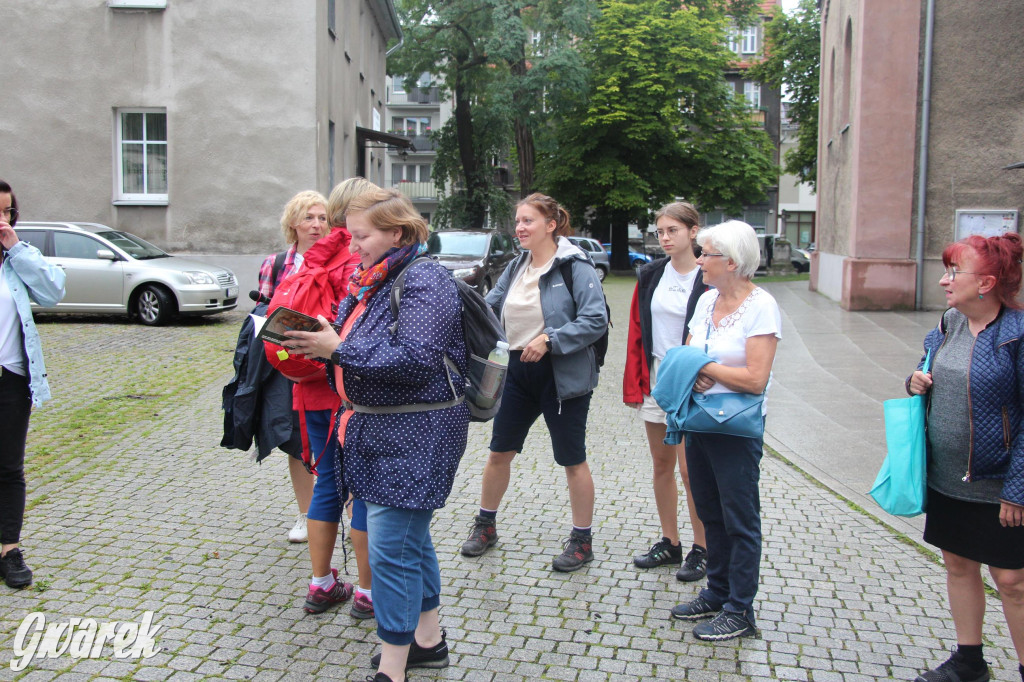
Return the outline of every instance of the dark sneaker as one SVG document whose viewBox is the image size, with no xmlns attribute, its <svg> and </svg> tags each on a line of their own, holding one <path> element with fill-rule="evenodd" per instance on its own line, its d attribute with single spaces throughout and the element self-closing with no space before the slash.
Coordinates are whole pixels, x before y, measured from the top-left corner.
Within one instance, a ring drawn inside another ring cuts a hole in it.
<svg viewBox="0 0 1024 682">
<path fill-rule="evenodd" d="M 479 556 L 496 543 L 498 538 L 496 531 L 496 524 L 495 519 L 477 515 L 474 520 L 474 524 L 468 539 L 463 545 L 461 549 L 462 556 Z"/>
<path fill-rule="evenodd" d="M 688 603 L 680 604 L 671 609 L 671 613 L 674 618 L 691 621 L 705 618 L 709 618 L 716 615 L 721 611 L 721 607 L 715 607 L 702 596 L 699 595 Z"/>
<path fill-rule="evenodd" d="M 351 617 L 358 619 L 371 619 L 375 617 L 373 604 L 370 598 L 361 593 L 356 592 L 353 601 L 351 609 Z"/>
<path fill-rule="evenodd" d="M 732 612 L 723 610 L 710 621 L 696 625 L 693 630 L 694 637 L 704 641 L 723 641 L 743 637 L 753 636 L 757 634 L 756 629 L 745 614 Z"/>
<path fill-rule="evenodd" d="M 19 548 L 13 548 L 7 552 L 7 554 L 0 558 L 0 576 L 9 587 L 17 589 L 28 587 L 32 583 L 33 573 L 26 564 Z"/>
<path fill-rule="evenodd" d="M 413 668 L 425 668 L 438 669 L 447 667 L 449 663 L 449 650 L 446 640 L 446 631 L 442 629 L 442 638 L 440 643 L 430 648 L 423 648 L 414 641 L 410 646 L 406 667 L 407 670 Z M 377 653 L 370 658 L 373 666 L 380 666 L 381 654 Z"/>
<path fill-rule="evenodd" d="M 379 672 L 372 676 L 366 676 L 365 682 L 394 682 L 389 676 L 381 672 Z"/>
<path fill-rule="evenodd" d="M 676 573 L 677 580 L 687 582 L 691 582 L 703 579 L 706 575 L 707 553 L 706 549 L 698 545 L 694 544 L 691 550 L 683 561 L 683 565 Z"/>
<path fill-rule="evenodd" d="M 328 592 L 319 587 L 311 586 L 307 595 L 303 609 L 308 613 L 322 613 L 332 606 L 342 603 L 351 598 L 354 591 L 354 585 L 337 580 L 337 569 L 331 569 L 335 579 L 335 584 Z"/>
<path fill-rule="evenodd" d="M 663 537 L 660 541 L 656 542 L 646 553 L 635 556 L 633 560 L 635 565 L 640 568 L 651 568 L 667 564 L 681 564 L 683 560 L 682 549 L 682 545 L 672 545 L 668 538 Z"/>
<path fill-rule="evenodd" d="M 577 570 L 593 560 L 592 541 L 592 536 L 573 531 L 564 545 L 564 552 L 553 560 L 553 569 L 560 572 L 571 572 Z"/>
<path fill-rule="evenodd" d="M 980 668 L 971 666 L 964 657 L 957 649 L 953 649 L 952 653 L 949 659 L 934 669 L 930 670 L 915 678 L 915 682 L 987 682 L 990 678 L 989 670 L 987 664 L 983 661 Z"/>
</svg>

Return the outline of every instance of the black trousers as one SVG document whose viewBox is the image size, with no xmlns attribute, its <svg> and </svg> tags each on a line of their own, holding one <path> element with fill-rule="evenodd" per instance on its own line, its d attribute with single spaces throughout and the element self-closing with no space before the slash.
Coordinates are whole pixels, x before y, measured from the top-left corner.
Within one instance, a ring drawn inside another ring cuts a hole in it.
<svg viewBox="0 0 1024 682">
<path fill-rule="evenodd" d="M 31 399 L 28 379 L 3 368 L 0 372 L 0 544 L 14 544 L 19 542 L 24 516 L 26 497 L 26 488 L 24 472 L 25 447 L 31 409 Z"/>
</svg>

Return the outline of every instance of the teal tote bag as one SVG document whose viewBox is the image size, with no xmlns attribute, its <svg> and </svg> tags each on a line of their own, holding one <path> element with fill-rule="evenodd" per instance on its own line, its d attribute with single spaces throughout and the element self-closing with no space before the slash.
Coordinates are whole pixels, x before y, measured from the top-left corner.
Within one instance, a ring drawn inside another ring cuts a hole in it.
<svg viewBox="0 0 1024 682">
<path fill-rule="evenodd" d="M 924 513 L 927 487 L 926 480 L 926 437 L 925 433 L 926 399 L 925 395 L 916 395 L 906 398 L 885 400 L 883 404 L 887 452 L 870 494 L 886 512 L 898 516 L 912 517 Z M 931 351 L 929 351 L 921 370 L 926 373 L 930 370 Z"/>
</svg>

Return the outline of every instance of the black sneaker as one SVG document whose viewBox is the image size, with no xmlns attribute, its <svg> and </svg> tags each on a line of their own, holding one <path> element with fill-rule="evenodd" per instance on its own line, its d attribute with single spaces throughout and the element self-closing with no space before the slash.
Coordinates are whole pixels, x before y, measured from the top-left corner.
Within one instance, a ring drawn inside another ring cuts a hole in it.
<svg viewBox="0 0 1024 682">
<path fill-rule="evenodd" d="M 982 661 L 981 667 L 972 667 L 958 649 L 953 649 L 950 658 L 936 668 L 928 671 L 915 678 L 915 682 L 987 682 L 990 678 L 989 670 L 986 662 Z"/>
<path fill-rule="evenodd" d="M 689 582 L 700 580 L 706 576 L 707 550 L 699 545 L 694 544 L 691 550 L 683 561 L 683 565 L 676 573 L 676 579 L 680 581 Z"/>
<path fill-rule="evenodd" d="M 553 559 L 553 569 L 560 572 L 571 572 L 577 570 L 593 560 L 592 539 L 591 534 L 584 534 L 573 531 L 564 545 L 564 552 Z"/>
<path fill-rule="evenodd" d="M 424 648 L 418 645 L 414 640 L 410 647 L 406 665 L 406 669 L 417 668 L 425 668 L 438 669 L 447 667 L 449 663 L 449 650 L 446 640 L 446 631 L 442 629 L 442 638 L 440 643 L 430 648 Z M 381 658 L 381 653 L 371 656 L 371 664 L 375 667 L 379 666 Z"/>
<path fill-rule="evenodd" d="M 693 634 L 697 639 L 705 641 L 723 641 L 743 637 L 753 636 L 757 634 L 757 630 L 745 614 L 723 610 L 710 621 L 696 625 L 693 630 Z"/>
<path fill-rule="evenodd" d="M 461 549 L 462 556 L 479 556 L 496 543 L 498 539 L 496 531 L 496 523 L 495 519 L 477 515 L 474 520 L 474 524 L 468 539 L 463 545 Z"/>
<path fill-rule="evenodd" d="M 31 585 L 33 576 L 32 572 L 26 564 L 19 548 L 10 549 L 3 557 L 0 557 L 0 576 L 9 587 L 17 589 L 25 588 Z"/>
<path fill-rule="evenodd" d="M 668 538 L 663 537 L 660 541 L 656 542 L 646 553 L 635 556 L 633 560 L 635 565 L 640 568 L 651 568 L 667 564 L 681 564 L 683 560 L 682 549 L 681 545 L 672 545 Z"/>
<path fill-rule="evenodd" d="M 721 607 L 715 607 L 702 596 L 699 595 L 688 603 L 680 604 L 671 609 L 671 613 L 674 618 L 685 620 L 698 620 L 715 616 L 721 611 Z"/>
</svg>

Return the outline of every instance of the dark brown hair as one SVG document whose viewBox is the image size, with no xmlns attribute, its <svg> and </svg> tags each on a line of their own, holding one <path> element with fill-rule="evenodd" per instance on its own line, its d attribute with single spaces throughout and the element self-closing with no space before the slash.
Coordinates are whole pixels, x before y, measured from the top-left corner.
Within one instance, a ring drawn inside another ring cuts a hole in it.
<svg viewBox="0 0 1024 682">
<path fill-rule="evenodd" d="M 0 193 L 6 193 L 11 195 L 11 206 L 14 210 L 14 215 L 12 215 L 9 223 L 13 228 L 17 222 L 18 204 L 16 196 L 11 187 L 7 182 L 0 180 Z"/>
</svg>

